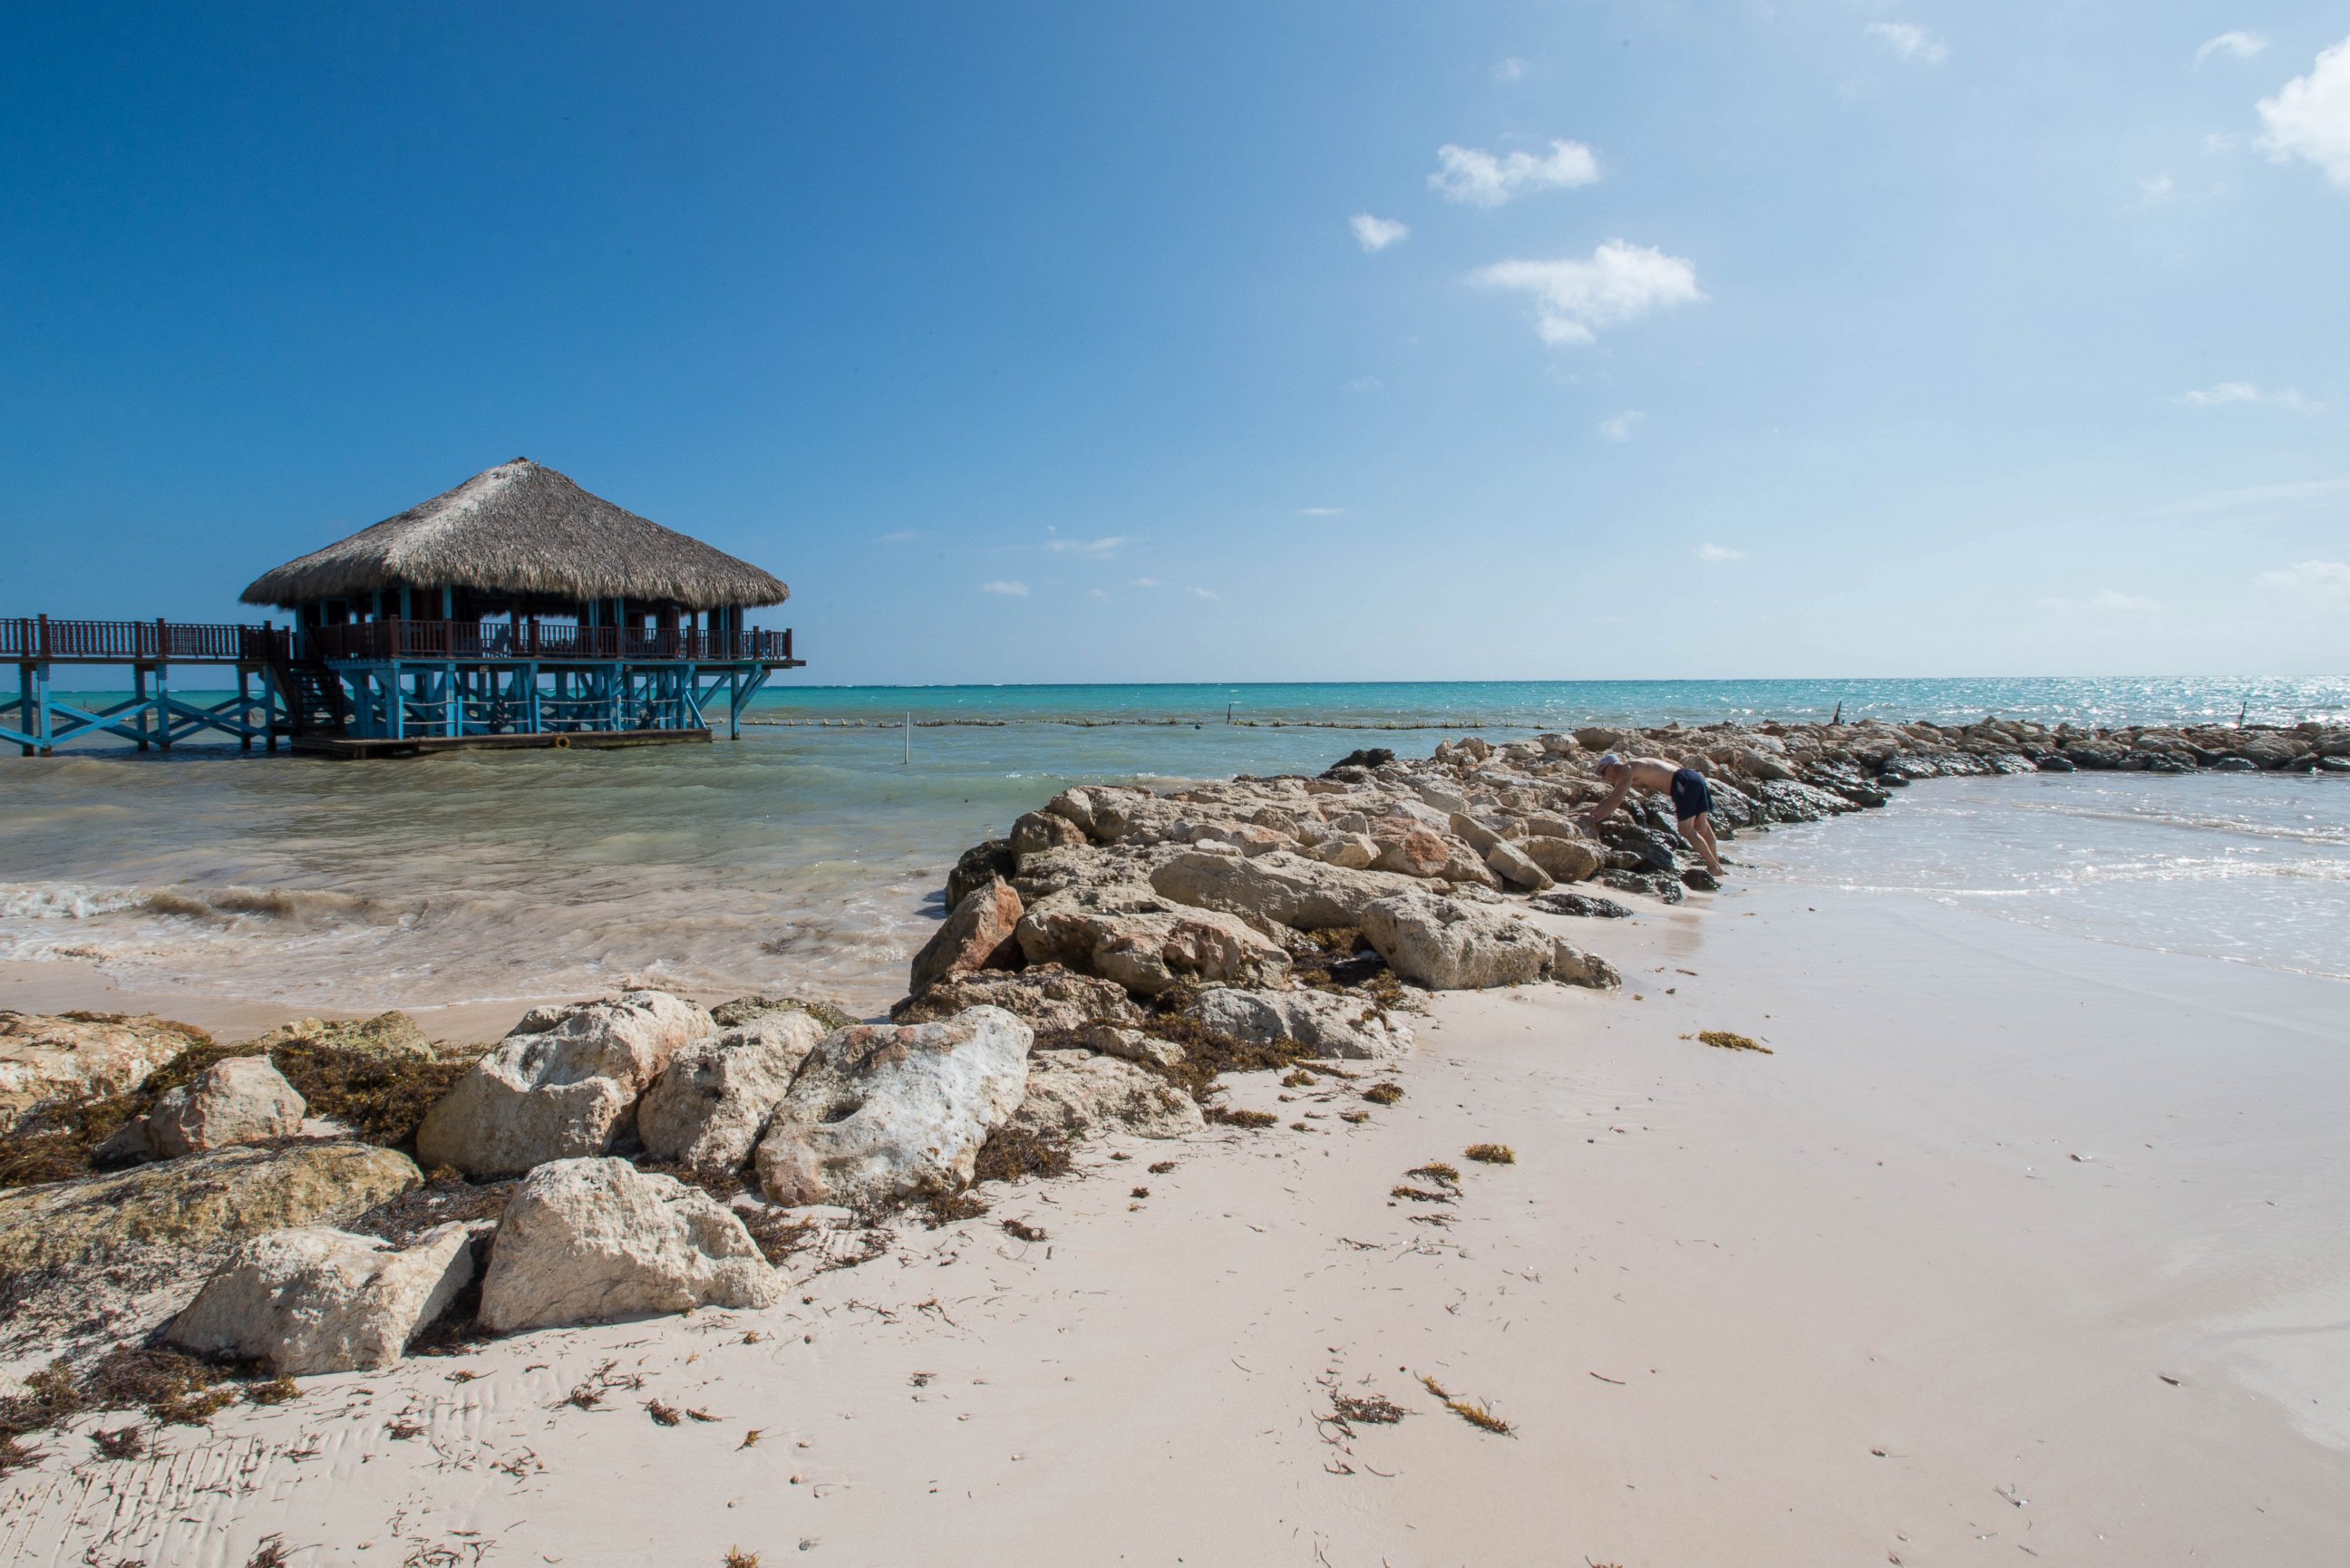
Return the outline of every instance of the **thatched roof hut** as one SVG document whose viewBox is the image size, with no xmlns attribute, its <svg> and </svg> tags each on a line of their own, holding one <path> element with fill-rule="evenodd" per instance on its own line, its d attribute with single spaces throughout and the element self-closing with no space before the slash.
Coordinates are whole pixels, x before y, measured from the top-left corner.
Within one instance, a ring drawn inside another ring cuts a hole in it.
<svg viewBox="0 0 2350 1568">
<path fill-rule="evenodd" d="M 528 606 L 533 611 L 614 601 L 690 611 L 775 605 L 790 595 L 785 583 L 754 566 L 588 493 L 566 475 L 524 458 L 490 469 L 430 501 L 265 574 L 244 591 L 244 602 L 290 608 L 336 600 L 358 602 L 402 589 L 432 591 L 437 603 L 445 589 L 456 606 Z"/>
</svg>

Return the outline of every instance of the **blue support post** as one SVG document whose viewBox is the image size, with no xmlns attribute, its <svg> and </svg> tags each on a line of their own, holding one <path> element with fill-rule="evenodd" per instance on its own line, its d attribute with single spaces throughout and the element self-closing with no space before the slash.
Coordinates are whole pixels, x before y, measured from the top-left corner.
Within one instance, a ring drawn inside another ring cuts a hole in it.
<svg viewBox="0 0 2350 1568">
<path fill-rule="evenodd" d="M 172 744 L 172 712 L 169 687 L 169 666 L 159 658 L 154 672 L 155 681 L 154 711 L 160 734 L 158 742 L 161 750 L 168 753 Z M 159 634 L 159 655 L 161 651 L 162 621 L 157 623 Z"/>
</svg>

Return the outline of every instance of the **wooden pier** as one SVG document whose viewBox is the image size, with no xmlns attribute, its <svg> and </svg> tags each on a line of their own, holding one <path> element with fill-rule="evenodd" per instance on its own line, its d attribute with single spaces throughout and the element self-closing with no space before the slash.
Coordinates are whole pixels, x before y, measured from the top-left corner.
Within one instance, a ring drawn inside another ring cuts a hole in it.
<svg viewBox="0 0 2350 1568">
<path fill-rule="evenodd" d="M 799 668 L 791 631 L 748 628 L 745 612 L 788 599 L 789 587 L 765 571 L 588 493 L 564 474 L 518 457 L 393 517 L 264 574 L 244 591 L 244 602 L 290 612 L 295 627 L 25 618 L 0 621 L 0 661 L 17 664 L 18 697 L 1 705 L 0 741 L 43 756 L 69 742 L 109 737 L 163 751 L 203 732 L 328 757 L 411 756 L 468 747 L 555 749 L 708 741 L 722 706 L 730 738 L 738 738 L 743 710 L 775 671 Z M 58 667 L 128 668 L 133 689 L 129 698 L 89 707 L 57 695 L 54 673 Z M 173 672 L 191 666 L 234 671 L 235 691 L 207 703 L 173 695 Z"/>
<path fill-rule="evenodd" d="M 24 755 L 48 755 L 68 743 L 110 738 L 161 751 L 209 733 L 275 753 L 285 741 L 296 753 L 348 758 L 421 755 L 452 749 L 605 747 L 710 741 L 722 712 L 730 738 L 738 738 L 743 711 L 775 671 L 804 666 L 793 654 L 793 632 L 441 621 L 376 620 L 297 629 L 259 625 L 57 619 L 46 616 L 0 619 L 0 662 L 17 666 L 17 696 L 0 704 L 0 744 L 14 743 Z M 57 669 L 128 669 L 131 695 L 88 708 L 56 690 Z M 206 702 L 173 692 L 174 675 L 193 669 L 234 675 L 234 692 Z"/>
</svg>

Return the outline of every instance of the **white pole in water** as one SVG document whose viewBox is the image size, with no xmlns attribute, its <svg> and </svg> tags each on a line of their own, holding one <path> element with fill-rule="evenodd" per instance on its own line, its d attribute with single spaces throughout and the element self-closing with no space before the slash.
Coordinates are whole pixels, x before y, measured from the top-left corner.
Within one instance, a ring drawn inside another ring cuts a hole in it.
<svg viewBox="0 0 2350 1568">
<path fill-rule="evenodd" d="M 902 765 L 910 765 L 910 712 L 905 714 L 904 728 L 904 762 Z"/>
</svg>

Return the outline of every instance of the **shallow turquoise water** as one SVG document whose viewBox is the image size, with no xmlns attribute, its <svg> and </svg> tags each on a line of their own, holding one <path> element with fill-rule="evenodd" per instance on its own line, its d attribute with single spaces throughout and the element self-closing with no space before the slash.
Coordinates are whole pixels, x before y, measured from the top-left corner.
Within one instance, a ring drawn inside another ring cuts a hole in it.
<svg viewBox="0 0 2350 1568">
<path fill-rule="evenodd" d="M 741 742 L 616 752 L 471 753 L 358 765 L 192 746 L 167 757 L 113 749 L 42 760 L 0 756 L 0 959 L 87 958 L 130 984 L 265 998 L 312 1010 L 509 998 L 598 990 L 633 976 L 706 988 L 812 989 L 874 1005 L 894 997 L 951 857 L 1068 783 L 1317 771 L 1358 744 L 1424 755 L 1442 733 L 1317 727 L 1342 722 L 1555 728 L 1587 722 L 1818 714 L 1965 717 L 1990 711 L 2085 722 L 2191 717 L 2338 715 L 2350 709 L 2350 680 L 2254 682 L 1975 681 L 1480 683 L 1461 685 L 790 689 L 770 715 L 835 723 L 751 725 Z M 2350 974 L 2349 848 L 2350 779 L 2074 777 L 1916 786 L 1877 826 L 1842 823 L 1754 841 L 1756 874 L 1867 883 L 1887 866 L 1909 867 L 1885 884 L 2009 902 L 2113 938 Z M 2004 803 L 2108 798 L 2124 820 L 2100 826 Z M 910 763 L 903 732 L 873 725 L 914 715 Z M 1991 803 L 1954 815 L 1933 803 L 1976 800 Z M 2166 815 L 2220 826 L 2166 827 Z M 2024 884 L 2060 867 L 2070 881 Z"/>
</svg>

